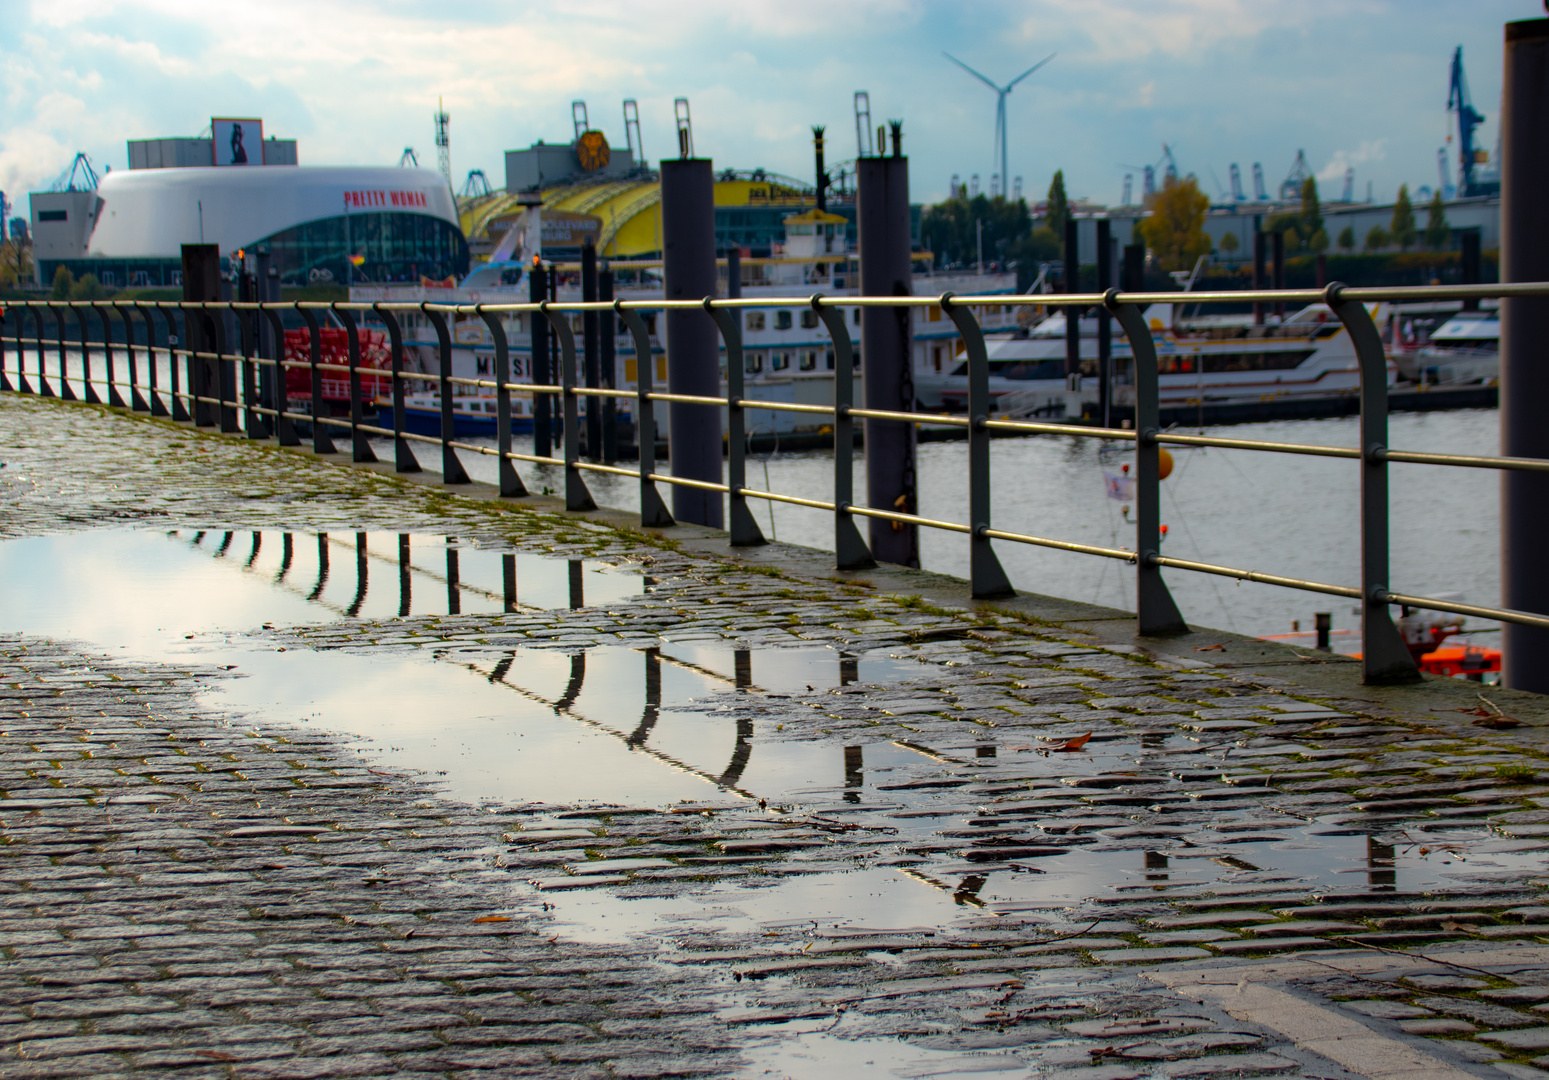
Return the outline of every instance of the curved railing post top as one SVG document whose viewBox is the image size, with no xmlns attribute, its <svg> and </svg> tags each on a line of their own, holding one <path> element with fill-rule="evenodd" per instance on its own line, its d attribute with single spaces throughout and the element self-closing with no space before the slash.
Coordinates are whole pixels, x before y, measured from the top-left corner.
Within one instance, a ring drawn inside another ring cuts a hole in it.
<svg viewBox="0 0 1549 1080">
<path fill-rule="evenodd" d="M 1117 287 L 1109 287 L 1103 294 L 1102 304 L 1111 312 L 1116 310 L 1120 305 L 1118 298 L 1121 294 L 1121 290 Z"/>
<path fill-rule="evenodd" d="M 809 299 L 810 306 L 815 310 L 819 310 L 825 298 L 822 293 L 814 293 Z"/>
<path fill-rule="evenodd" d="M 1325 302 L 1331 309 L 1340 303 L 1343 291 L 1347 288 L 1345 283 L 1338 281 L 1334 281 L 1327 284 L 1323 290 Z"/>
<path fill-rule="evenodd" d="M 956 294 L 949 290 L 941 294 L 937 301 L 938 305 L 945 310 L 949 309 L 956 301 Z"/>
</svg>

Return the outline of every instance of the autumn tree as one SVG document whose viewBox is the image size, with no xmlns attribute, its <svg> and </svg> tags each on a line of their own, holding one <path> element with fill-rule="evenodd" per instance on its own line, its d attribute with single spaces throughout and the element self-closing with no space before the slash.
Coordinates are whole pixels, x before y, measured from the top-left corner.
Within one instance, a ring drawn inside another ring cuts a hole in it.
<svg viewBox="0 0 1549 1080">
<path fill-rule="evenodd" d="M 1450 239 L 1450 228 L 1446 216 L 1442 192 L 1437 190 L 1428 206 L 1428 220 L 1424 232 L 1425 246 L 1433 250 L 1439 250 L 1445 247 Z"/>
<path fill-rule="evenodd" d="M 26 245 L 13 239 L 0 244 L 0 286 L 15 287 L 24 280 L 31 277 L 33 267 L 30 251 Z"/>
<path fill-rule="evenodd" d="M 1179 270 L 1191 268 L 1199 257 L 1210 252 L 1211 243 L 1203 228 L 1209 201 L 1192 174 L 1181 179 L 1169 175 L 1162 190 L 1155 196 L 1150 214 L 1141 221 L 1139 230 L 1148 248 L 1164 269 Z"/>
<path fill-rule="evenodd" d="M 51 299 L 58 300 L 68 300 L 75 282 L 73 275 L 66 266 L 58 266 L 52 281 Z"/>
<path fill-rule="evenodd" d="M 1229 257 L 1239 249 L 1240 245 L 1236 234 L 1229 231 L 1223 235 L 1218 247 L 1220 251 Z"/>
<path fill-rule="evenodd" d="M 1418 234 L 1416 228 L 1414 211 L 1406 184 L 1400 184 L 1389 231 L 1390 242 L 1398 244 L 1404 252 L 1418 240 Z"/>
</svg>

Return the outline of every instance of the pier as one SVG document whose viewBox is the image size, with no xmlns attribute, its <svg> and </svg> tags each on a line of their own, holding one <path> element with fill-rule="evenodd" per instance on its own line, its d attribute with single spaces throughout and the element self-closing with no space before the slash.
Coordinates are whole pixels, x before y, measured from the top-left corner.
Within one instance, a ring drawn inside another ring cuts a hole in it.
<svg viewBox="0 0 1549 1080">
<path fill-rule="evenodd" d="M 430 436 L 397 438 L 391 460 L 375 461 L 361 409 L 324 421 L 265 397 L 260 334 L 176 345 L 173 387 L 88 342 L 78 358 L 18 327 L 7 307 L 0 410 L 0 564 L 7 609 L 1 750 L 9 1073 L 19 1076 L 755 1075 L 854 1059 L 925 1076 L 982 1073 L 1110 1080 L 1250 1073 L 1313 1077 L 1534 1077 L 1546 1046 L 1543 876 L 1546 697 L 1437 678 L 1194 626 L 1170 603 L 1163 574 L 1241 572 L 1104 549 L 1141 582 L 1139 614 L 1011 589 L 994 577 L 996 545 L 1065 541 L 992 529 L 994 430 L 1074 434 L 1064 426 L 966 419 L 982 501 L 968 523 L 854 504 L 848 458 L 837 457 L 834 494 L 759 492 L 734 453 L 701 488 L 738 500 L 801 499 L 835 515 L 834 553 L 764 541 L 752 516 L 729 516 L 730 531 L 672 522 L 659 496 L 639 515 L 592 507 L 586 477 L 612 472 L 647 487 L 684 482 L 647 461 L 628 468 L 581 459 L 575 345 L 564 330 L 555 398 L 567 432 L 556 455 Z M 851 516 L 949 530 L 981 552 L 969 581 L 872 560 Z M 1541 469 L 1545 463 L 1403 451 L 1363 437 L 1363 450 L 1255 445 L 1243 449 L 1341 458 L 1366 471 L 1409 458 L 1473 469 Z M 1376 634 L 1399 597 L 1378 593 L 1387 521 L 1372 517 L 1363 533 L 1373 560 L 1360 583 L 1279 582 L 1368 602 Z M 1141 425 L 1092 434 L 1148 447 L 1234 443 Z M 181 309 L 256 321 L 278 305 L 188 301 Z M 497 484 L 463 482 L 458 454 L 500 455 Z M 1141 530 L 1158 495 L 1142 451 Z M 672 402 L 646 384 L 632 405 Z M 1472 608 L 1531 626 L 1539 615 Z"/>
</svg>

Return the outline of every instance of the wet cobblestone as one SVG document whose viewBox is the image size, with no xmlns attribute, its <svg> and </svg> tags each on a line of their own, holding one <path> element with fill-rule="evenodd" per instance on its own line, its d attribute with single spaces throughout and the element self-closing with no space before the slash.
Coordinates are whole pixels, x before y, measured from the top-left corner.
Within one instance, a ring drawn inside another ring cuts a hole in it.
<svg viewBox="0 0 1549 1080">
<path fill-rule="evenodd" d="M 253 630 L 275 648 L 358 654 L 421 653 L 491 676 L 521 651 L 686 645 L 779 650 L 819 644 L 919 663 L 903 682 L 774 692 L 728 687 L 677 708 L 751 721 L 761 751 L 810 745 L 901 753 L 865 787 L 808 788 L 764 801 L 732 790 L 691 804 L 463 806 L 437 795 L 435 779 L 377 767 L 327 733 L 211 710 L 196 695 L 222 671 L 111 661 L 68 643 L 0 634 L 0 951 L 0 1077 L 144 1074 L 187 1076 L 808 1075 L 788 1048 L 861 1040 L 898 1046 L 897 1076 L 1028 1070 L 1078 1080 L 1228 1075 L 1538 1077 L 1549 1067 L 1546 872 L 1549 778 L 1538 728 L 1470 729 L 1467 721 L 1313 691 L 1294 677 L 1174 660 L 992 608 L 957 611 L 872 587 L 687 554 L 667 541 L 519 505 L 503 510 L 277 451 L 95 409 L 0 396 L 0 537 L 99 527 L 417 531 L 640 568 L 652 581 L 644 597 L 582 610 L 407 618 Z M 951 917 L 900 927 L 868 907 L 826 919 L 757 919 L 753 931 L 718 927 L 717 909 L 819 876 L 886 871 L 951 900 Z M 548 901 L 580 891 L 621 905 L 632 899 L 704 904 L 700 913 L 601 946 L 569 935 Z M 1344 877 L 1257 865 L 1241 852 L 1298 850 L 1311 833 L 1365 837 L 1364 862 Z M 984 882 L 1035 879 L 1074 855 L 1102 869 L 1082 893 L 1008 900 Z M 1436 870 L 1419 891 L 1394 884 L 1395 851 Z"/>
</svg>

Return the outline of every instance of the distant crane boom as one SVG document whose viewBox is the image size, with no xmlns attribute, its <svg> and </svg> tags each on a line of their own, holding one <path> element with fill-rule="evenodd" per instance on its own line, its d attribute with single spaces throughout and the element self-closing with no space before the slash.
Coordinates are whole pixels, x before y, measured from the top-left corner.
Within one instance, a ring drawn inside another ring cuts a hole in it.
<svg viewBox="0 0 1549 1080">
<path fill-rule="evenodd" d="M 1462 55 L 1462 46 L 1457 46 L 1452 59 L 1447 110 L 1456 113 L 1459 137 L 1460 163 L 1459 194 L 1465 197 L 1498 193 L 1500 184 L 1481 182 L 1475 175 L 1475 168 L 1485 153 L 1476 151 L 1474 141 L 1475 130 L 1486 118 L 1473 108 L 1466 81 Z"/>
<path fill-rule="evenodd" d="M 1252 168 L 1253 181 L 1256 201 L 1267 202 L 1268 196 L 1265 184 L 1263 168 L 1261 163 L 1255 161 Z"/>
<path fill-rule="evenodd" d="M 1229 176 L 1232 199 L 1236 201 L 1245 201 L 1245 196 L 1243 191 L 1241 171 L 1238 164 L 1234 162 L 1230 164 Z"/>
</svg>

